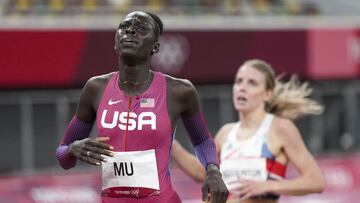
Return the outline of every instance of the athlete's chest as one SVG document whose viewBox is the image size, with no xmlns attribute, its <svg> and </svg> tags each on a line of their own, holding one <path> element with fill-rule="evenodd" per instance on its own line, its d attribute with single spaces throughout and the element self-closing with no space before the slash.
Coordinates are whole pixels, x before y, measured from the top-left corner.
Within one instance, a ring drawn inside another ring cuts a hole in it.
<svg viewBox="0 0 360 203">
<path fill-rule="evenodd" d="M 222 146 L 221 154 L 220 155 L 222 160 L 229 159 L 236 159 L 242 157 L 260 157 L 261 154 L 262 146 L 264 142 L 260 137 L 256 136 L 251 137 L 245 140 L 239 141 L 235 135 L 231 135 Z"/>
<path fill-rule="evenodd" d="M 109 98 L 107 102 L 98 109 L 98 122 L 100 128 L 109 129 L 116 129 L 129 131 L 142 130 L 157 130 L 157 127 L 161 121 L 164 108 L 163 104 L 157 97 L 141 97 L 125 97 Z"/>
<path fill-rule="evenodd" d="M 120 151 L 125 150 L 131 150 L 133 147 L 138 149 L 140 145 L 144 149 L 154 148 L 155 146 L 159 146 L 164 142 L 170 142 L 171 134 L 171 126 L 167 115 L 166 104 L 164 98 L 158 95 L 145 95 L 141 97 L 129 97 L 113 96 L 103 99 L 102 104 L 99 106 L 97 120 L 97 125 L 100 136 L 107 136 L 111 139 L 109 144 L 111 144 Z"/>
</svg>

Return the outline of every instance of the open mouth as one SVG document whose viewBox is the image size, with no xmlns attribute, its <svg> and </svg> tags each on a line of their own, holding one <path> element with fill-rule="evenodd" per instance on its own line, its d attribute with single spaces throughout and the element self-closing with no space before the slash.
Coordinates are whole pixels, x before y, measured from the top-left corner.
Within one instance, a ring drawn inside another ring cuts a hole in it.
<svg viewBox="0 0 360 203">
<path fill-rule="evenodd" d="M 137 41 L 130 38 L 124 38 L 126 39 L 122 39 L 121 42 L 120 40 L 121 44 L 128 45 L 136 45 L 137 43 Z"/>
<path fill-rule="evenodd" d="M 238 96 L 237 99 L 239 102 L 246 102 L 247 100 L 247 98 L 242 96 Z"/>
</svg>

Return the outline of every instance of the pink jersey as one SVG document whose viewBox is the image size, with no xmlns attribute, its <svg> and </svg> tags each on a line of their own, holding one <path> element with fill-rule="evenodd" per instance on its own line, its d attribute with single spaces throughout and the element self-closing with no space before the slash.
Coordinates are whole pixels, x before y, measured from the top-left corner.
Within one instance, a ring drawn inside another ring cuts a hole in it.
<svg viewBox="0 0 360 203">
<path fill-rule="evenodd" d="M 105 136 L 111 138 L 108 144 L 112 145 L 115 152 L 134 151 L 142 151 L 155 149 L 156 162 L 159 180 L 160 194 L 155 196 L 140 198 L 118 198 L 102 197 L 102 202 L 124 202 L 128 203 L 135 202 L 139 203 L 152 202 L 172 202 L 177 203 L 181 201 L 171 185 L 169 169 L 169 158 L 172 141 L 172 128 L 167 109 L 166 88 L 166 78 L 162 73 L 154 72 L 154 76 L 152 82 L 147 90 L 140 95 L 131 97 L 123 93 L 118 86 L 119 72 L 114 72 L 105 89 L 97 111 L 97 125 L 99 136 Z"/>
</svg>

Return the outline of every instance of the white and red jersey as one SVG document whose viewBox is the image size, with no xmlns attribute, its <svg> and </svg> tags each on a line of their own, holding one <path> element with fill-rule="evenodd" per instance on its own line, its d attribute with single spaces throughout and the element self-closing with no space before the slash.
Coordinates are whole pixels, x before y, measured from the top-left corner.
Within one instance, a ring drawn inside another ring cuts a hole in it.
<svg viewBox="0 0 360 203">
<path fill-rule="evenodd" d="M 285 178 L 286 166 L 276 161 L 275 156 L 268 150 L 267 139 L 271 124 L 274 116 L 271 114 L 267 114 L 255 134 L 248 139 L 240 142 L 237 138 L 237 133 L 240 126 L 240 122 L 236 123 L 229 133 L 222 147 L 220 154 L 220 168 L 224 181 L 230 192 L 230 199 L 231 197 L 231 191 L 239 185 L 238 181 L 242 179 L 262 181 L 270 180 L 279 180 Z M 279 198 L 275 195 L 267 195 L 262 198 Z"/>
</svg>

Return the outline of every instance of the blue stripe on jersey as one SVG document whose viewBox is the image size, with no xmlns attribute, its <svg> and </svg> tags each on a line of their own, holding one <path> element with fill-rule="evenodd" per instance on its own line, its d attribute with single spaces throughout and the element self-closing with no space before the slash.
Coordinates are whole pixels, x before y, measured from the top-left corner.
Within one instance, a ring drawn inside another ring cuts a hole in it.
<svg viewBox="0 0 360 203">
<path fill-rule="evenodd" d="M 261 157 L 267 158 L 269 159 L 273 159 L 276 157 L 270 152 L 266 143 L 263 143 L 262 146 L 261 153 Z"/>
</svg>

